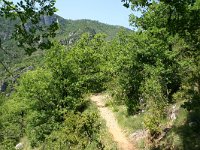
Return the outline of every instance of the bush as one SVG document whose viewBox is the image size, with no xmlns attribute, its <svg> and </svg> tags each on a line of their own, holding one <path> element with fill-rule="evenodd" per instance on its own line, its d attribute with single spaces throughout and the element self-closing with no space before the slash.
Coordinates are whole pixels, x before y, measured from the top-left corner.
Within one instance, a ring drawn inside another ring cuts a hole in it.
<svg viewBox="0 0 200 150">
<path fill-rule="evenodd" d="M 101 149 L 102 144 L 99 140 L 99 134 L 101 125 L 100 124 L 98 120 L 98 115 L 95 113 L 91 113 L 75 114 L 72 112 L 68 112 L 70 113 L 66 114 L 64 123 L 62 124 L 62 128 L 59 130 L 52 132 L 52 133 L 46 140 L 44 144 L 43 148 L 48 149 L 84 149 L 90 145 L 96 145 L 92 147 L 95 149 Z"/>
</svg>

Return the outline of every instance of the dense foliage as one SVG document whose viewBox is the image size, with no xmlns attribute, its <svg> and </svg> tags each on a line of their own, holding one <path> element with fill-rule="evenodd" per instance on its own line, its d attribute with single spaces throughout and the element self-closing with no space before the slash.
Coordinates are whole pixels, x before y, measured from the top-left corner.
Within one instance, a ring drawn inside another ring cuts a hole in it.
<svg viewBox="0 0 200 150">
<path fill-rule="evenodd" d="M 73 45 L 76 41 L 80 39 L 80 36 L 84 33 L 90 33 L 92 37 L 93 36 L 98 33 L 103 33 L 107 34 L 107 39 L 111 39 L 115 36 L 117 32 L 119 32 L 122 27 L 114 26 L 101 23 L 97 21 L 88 20 L 82 19 L 84 20 L 71 20 L 65 19 L 59 16 L 54 14 L 53 16 L 41 16 L 40 24 L 44 25 L 52 22 L 53 21 L 58 21 L 59 25 L 59 29 L 56 32 L 56 36 L 54 39 L 58 40 L 63 45 Z M 20 23 L 19 19 L 14 20 L 0 16 L 0 29 L 1 27 L 0 36 L 0 76 L 5 76 L 6 73 L 7 75 L 9 70 L 10 74 L 15 74 L 14 71 L 16 68 L 12 66 L 19 63 L 23 64 L 24 62 L 23 57 L 27 57 L 25 52 L 23 48 L 18 47 L 18 42 L 13 39 L 15 34 L 14 35 L 15 25 L 20 25 Z M 33 58 L 33 55 L 41 55 L 46 52 L 38 50 L 37 48 L 37 52 L 33 52 L 35 53 L 29 57 L 31 62 Z M 6 67 L 7 71 L 4 71 Z M 52 43 L 50 44 L 53 44 L 53 40 Z M 12 45 L 12 47 L 9 46 Z M 42 55 L 41 58 L 43 57 Z"/>
<path fill-rule="evenodd" d="M 121 31 L 114 39 L 107 41 L 105 34 L 96 34 L 93 30 L 89 29 L 91 34 L 83 34 L 80 39 L 73 44 L 65 47 L 56 42 L 53 43 L 51 49 L 46 52 L 44 65 L 26 73 L 20 78 L 15 88 L 16 90 L 10 97 L 6 97 L 3 93 L 0 98 L 1 115 L 0 118 L 0 141 L 1 145 L 0 149 L 12 149 L 15 144 L 23 137 L 27 136 L 30 142 L 32 147 L 42 147 L 45 149 L 93 149 L 103 149 L 104 146 L 101 141 L 100 135 L 101 125 L 99 121 L 98 114 L 91 112 L 89 108 L 90 102 L 86 100 L 85 95 L 89 93 L 101 92 L 105 90 L 110 91 L 117 104 L 121 104 L 126 106 L 128 115 L 136 115 L 143 112 L 143 122 L 144 126 L 149 132 L 149 138 L 152 144 L 150 148 L 165 149 L 199 149 L 199 141 L 200 105 L 199 101 L 200 95 L 200 56 L 199 52 L 200 44 L 200 26 L 199 22 L 200 14 L 200 4 L 199 0 L 173 1 L 163 0 L 157 1 L 139 0 L 141 1 L 123 0 L 124 5 L 140 12 L 140 16 L 132 15 L 130 19 L 131 24 L 136 28 L 136 32 Z M 174 145 L 173 141 L 169 140 L 164 143 L 159 140 L 166 140 L 161 135 L 167 127 L 167 123 L 170 119 L 167 115 L 169 106 L 180 102 L 180 105 L 188 110 L 187 117 L 179 126 L 173 125 L 168 126 L 171 128 L 182 138 L 182 145 Z M 194 140 L 190 140 L 191 136 Z"/>
<path fill-rule="evenodd" d="M 79 148 L 83 149 L 92 144 L 98 148 L 103 147 L 99 137 L 100 127 L 100 123 L 98 120 L 98 116 L 96 112 L 90 112 L 88 109 L 89 102 L 82 96 L 90 92 L 101 91 L 104 79 L 100 70 L 99 67 L 101 60 L 99 56 L 100 52 L 98 45 L 102 45 L 104 41 L 104 36 L 97 35 L 91 40 L 89 35 L 85 34 L 73 48 L 67 49 L 58 44 L 54 43 L 55 46 L 50 50 L 46 56 L 46 62 L 44 67 L 25 73 L 21 78 L 16 88 L 16 92 L 6 102 L 2 102 L 1 111 L 1 127 L 2 135 L 1 142 L 4 149 L 12 149 L 15 143 L 20 140 L 23 136 L 27 136 L 30 142 L 32 147 L 36 147 L 43 143 L 45 147 L 50 149 L 52 148 L 57 149 L 58 147 L 75 149 Z"/>
<path fill-rule="evenodd" d="M 190 111 L 186 123 L 177 133 L 184 132 L 183 128 L 187 128 L 190 132 L 187 136 L 193 135 L 196 139 L 200 138 L 193 131 L 194 128 L 197 129 L 199 125 L 199 97 L 200 99 L 199 90 L 199 50 L 199 36 L 200 26 L 199 22 L 200 14 L 200 5 L 199 0 L 189 1 L 191 0 L 179 1 L 172 1 L 164 0 L 156 1 L 140 0 L 142 1 L 123 0 L 125 6 L 127 7 L 131 6 L 133 10 L 139 11 L 141 15 L 137 16 L 132 15 L 130 21 L 133 26 L 137 27 L 138 31 L 141 35 L 147 35 L 148 42 L 141 42 L 144 44 L 148 43 L 149 44 L 143 47 L 144 52 L 142 56 L 142 64 L 145 64 L 142 75 L 146 81 L 141 85 L 142 89 L 140 91 L 142 95 L 147 95 L 147 105 L 151 99 L 153 103 L 157 102 L 161 103 L 158 106 L 164 102 L 170 104 L 178 101 L 185 102 L 183 107 Z M 156 122 L 151 122 L 154 120 L 150 119 L 145 123 L 148 129 L 152 131 L 156 131 L 154 127 L 157 123 L 157 129 L 161 121 Z M 198 147 L 194 148 L 198 140 L 195 140 L 192 145 L 188 146 L 186 141 L 183 145 L 183 149 L 198 149 Z M 187 125 L 190 121 L 195 124 L 192 129 Z M 152 113 L 156 116 L 159 109 L 155 109 Z M 148 126 L 150 121 L 153 126 Z M 183 139 L 188 139 L 183 136 Z M 150 107 L 155 106 L 151 104 Z M 147 62 L 148 66 L 145 66 Z M 160 148 L 164 150 L 164 147 Z"/>
</svg>

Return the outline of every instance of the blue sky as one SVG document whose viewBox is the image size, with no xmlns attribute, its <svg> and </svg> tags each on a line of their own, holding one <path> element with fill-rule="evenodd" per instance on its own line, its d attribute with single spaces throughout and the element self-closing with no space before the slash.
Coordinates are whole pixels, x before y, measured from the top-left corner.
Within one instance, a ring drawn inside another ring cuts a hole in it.
<svg viewBox="0 0 200 150">
<path fill-rule="evenodd" d="M 124 7 L 123 8 L 123 3 L 119 0 L 57 0 L 56 5 L 56 7 L 58 10 L 57 14 L 61 16 L 66 19 L 70 19 L 74 20 L 81 19 L 87 19 L 96 20 L 105 23 L 113 25 L 118 25 L 126 27 L 131 28 L 129 25 L 129 16 L 132 12 L 131 10 Z M 12 0 L 16 2 L 20 0 Z"/>
<path fill-rule="evenodd" d="M 131 28 L 129 25 L 129 16 L 132 12 L 131 10 L 124 7 L 123 8 L 123 3 L 119 0 L 57 0 L 56 5 L 59 11 L 56 13 L 66 19 L 74 19 L 72 20 L 81 19 L 86 19 L 97 20 L 104 23 L 115 25 L 120 25 L 126 27 Z"/>
</svg>

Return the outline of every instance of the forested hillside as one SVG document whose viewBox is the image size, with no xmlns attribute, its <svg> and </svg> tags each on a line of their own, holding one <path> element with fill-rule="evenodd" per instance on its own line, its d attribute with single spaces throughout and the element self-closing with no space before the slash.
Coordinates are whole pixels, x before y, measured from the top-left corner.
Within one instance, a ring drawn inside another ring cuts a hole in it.
<svg viewBox="0 0 200 150">
<path fill-rule="evenodd" d="M 59 24 L 59 28 L 57 32 L 56 39 L 61 42 L 62 45 L 67 45 L 72 44 L 79 39 L 82 34 L 88 32 L 86 33 L 90 33 L 92 36 L 98 33 L 103 33 L 107 34 L 108 38 L 109 39 L 113 38 L 121 29 L 125 29 L 124 27 L 116 26 L 109 25 L 101 23 L 97 21 L 87 20 L 67 20 L 57 15 L 53 15 L 55 16 L 42 16 L 40 20 L 40 22 L 44 25 L 48 25 L 57 20 Z M 13 36 L 15 24 L 19 24 L 20 20 L 12 20 L 8 18 L 0 17 L 0 25 L 1 31 L 0 29 L 1 44 L 3 49 L 1 49 L 0 54 L 0 59 L 1 61 L 5 61 L 5 65 L 9 63 L 13 64 L 12 63 L 21 59 L 25 54 L 23 50 L 21 50 L 17 45 L 20 43 L 15 42 Z M 28 28 L 28 25 L 25 26 Z"/>
<path fill-rule="evenodd" d="M 30 57 L 26 57 L 27 55 L 25 51 L 20 47 L 18 46 L 19 42 L 17 43 L 14 38 L 14 31 L 15 25 L 19 24 L 21 22 L 17 19 L 18 20 L 12 20 L 8 18 L 7 19 L 2 17 L 0 17 L 0 29 L 1 27 L 0 33 L 1 41 L 0 58 L 0 62 L 4 63 L 0 66 L 0 75 L 3 79 L 1 80 L 1 84 L 5 78 L 7 78 L 8 71 L 10 75 L 12 72 L 15 77 L 18 73 L 15 72 L 15 70 L 26 67 L 30 66 L 34 66 L 43 60 L 40 59 L 44 56 L 43 55 L 44 51 L 39 50 Z M 57 15 L 52 15 L 54 16 L 44 16 L 40 17 L 40 23 L 44 25 L 44 26 L 49 25 L 55 21 L 59 22 L 59 28 L 57 31 L 55 39 L 61 43 L 59 44 L 66 45 L 72 45 L 80 38 L 83 33 L 88 33 L 92 36 L 91 37 L 98 33 L 103 33 L 107 35 L 107 40 L 109 40 L 113 38 L 120 30 L 124 29 L 128 32 L 129 30 L 123 27 L 104 24 L 97 21 L 87 20 L 67 20 Z M 6 70 L 5 67 L 10 69 L 10 71 Z M 26 62 L 26 64 L 22 64 L 25 63 L 23 60 L 24 58 Z M 26 28 L 28 28 L 28 24 L 26 24 Z M 30 63 L 34 62 L 34 64 Z"/>
<path fill-rule="evenodd" d="M 16 144 L 21 144 L 21 149 L 43 149 L 47 150 L 84 149 L 88 150 L 95 149 L 119 149 L 120 142 L 110 130 L 109 125 L 102 120 L 102 111 L 110 112 L 104 115 L 109 115 L 112 110 L 115 115 L 105 121 L 119 120 L 115 124 L 119 123 L 118 131 L 129 146 L 125 146 L 121 149 L 178 150 L 200 150 L 200 129 L 200 30 L 200 0 L 171 1 L 165 0 L 156 1 L 142 0 L 138 1 L 132 0 L 122 0 L 125 7 L 129 7 L 140 12 L 141 16 L 131 15 L 130 22 L 136 30 L 132 31 L 125 29 L 119 31 L 119 27 L 105 25 L 95 21 L 83 20 L 75 21 L 63 19 L 53 15 L 53 19 L 43 18 L 43 24 L 41 24 L 41 16 L 33 18 L 26 14 L 32 13 L 37 15 L 38 11 L 24 10 L 24 19 L 17 8 L 22 6 L 10 7 L 10 3 L 5 3 L 7 7 L 1 7 L 1 15 L 9 18 L 13 13 L 18 15 L 22 24 L 12 29 L 7 28 L 13 33 L 17 30 L 19 34 L 6 46 L 10 47 L 12 43 L 18 42 L 20 47 L 19 51 L 23 53 L 24 58 L 17 63 L 13 64 L 11 70 L 2 65 L 2 75 L 7 81 L 1 86 L 0 101 L 0 149 L 7 150 L 15 149 Z M 41 6 L 41 14 L 44 15 L 43 6 L 46 14 L 54 14 L 54 1 L 49 0 L 46 8 L 42 0 L 36 3 Z M 97 101 L 92 97 L 96 104 L 89 100 L 92 94 L 106 99 Z M 34 3 L 27 3 L 26 7 L 34 9 Z M 32 38 L 39 43 L 35 45 L 30 42 Z M 0 35 L 6 35 L 1 30 Z M 41 26 L 37 31 L 36 25 Z M 30 55 L 25 57 L 26 53 Z"/>
</svg>

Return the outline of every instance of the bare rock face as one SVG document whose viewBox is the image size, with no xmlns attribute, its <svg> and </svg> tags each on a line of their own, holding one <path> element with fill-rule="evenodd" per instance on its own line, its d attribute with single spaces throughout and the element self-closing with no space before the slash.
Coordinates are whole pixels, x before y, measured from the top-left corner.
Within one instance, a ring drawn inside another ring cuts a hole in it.
<svg viewBox="0 0 200 150">
<path fill-rule="evenodd" d="M 22 150 L 23 148 L 23 144 L 22 143 L 18 143 L 15 147 L 16 150 Z"/>
<path fill-rule="evenodd" d="M 45 16 L 45 15 L 41 17 L 41 19 L 42 23 L 46 25 L 50 25 L 55 22 L 57 22 L 57 20 L 56 16 Z"/>
<path fill-rule="evenodd" d="M 138 130 L 136 131 L 129 136 L 129 138 L 134 140 L 135 141 L 139 141 L 140 140 L 148 137 L 148 131 L 146 130 Z"/>
<path fill-rule="evenodd" d="M 8 83 L 7 82 L 3 82 L 1 85 L 1 92 L 5 92 L 8 86 Z"/>
<path fill-rule="evenodd" d="M 34 66 L 27 66 L 29 67 L 25 67 L 17 68 L 14 73 L 15 75 L 11 78 L 12 77 L 5 79 L 2 80 L 4 81 L 0 81 L 0 93 L 5 93 L 8 98 L 10 95 L 14 90 L 14 84 L 16 84 L 18 79 L 19 79 L 22 74 L 27 72 L 30 71 L 34 70 Z M 9 90 L 7 90 L 8 88 L 9 86 Z"/>
<path fill-rule="evenodd" d="M 34 67 L 32 66 L 28 66 L 28 67 L 23 69 L 21 72 L 22 73 L 29 71 L 34 70 Z"/>
<path fill-rule="evenodd" d="M 29 67 L 25 67 L 17 68 L 15 72 L 16 72 L 16 74 L 13 78 L 13 83 L 16 83 L 17 79 L 19 79 L 21 75 L 22 74 L 29 71 L 34 70 L 34 67 L 32 66 L 27 66 Z"/>
<path fill-rule="evenodd" d="M 178 110 L 178 109 L 176 105 L 173 105 L 172 108 L 169 113 L 169 119 L 172 121 L 176 120 L 177 116 L 176 118 Z"/>
</svg>

